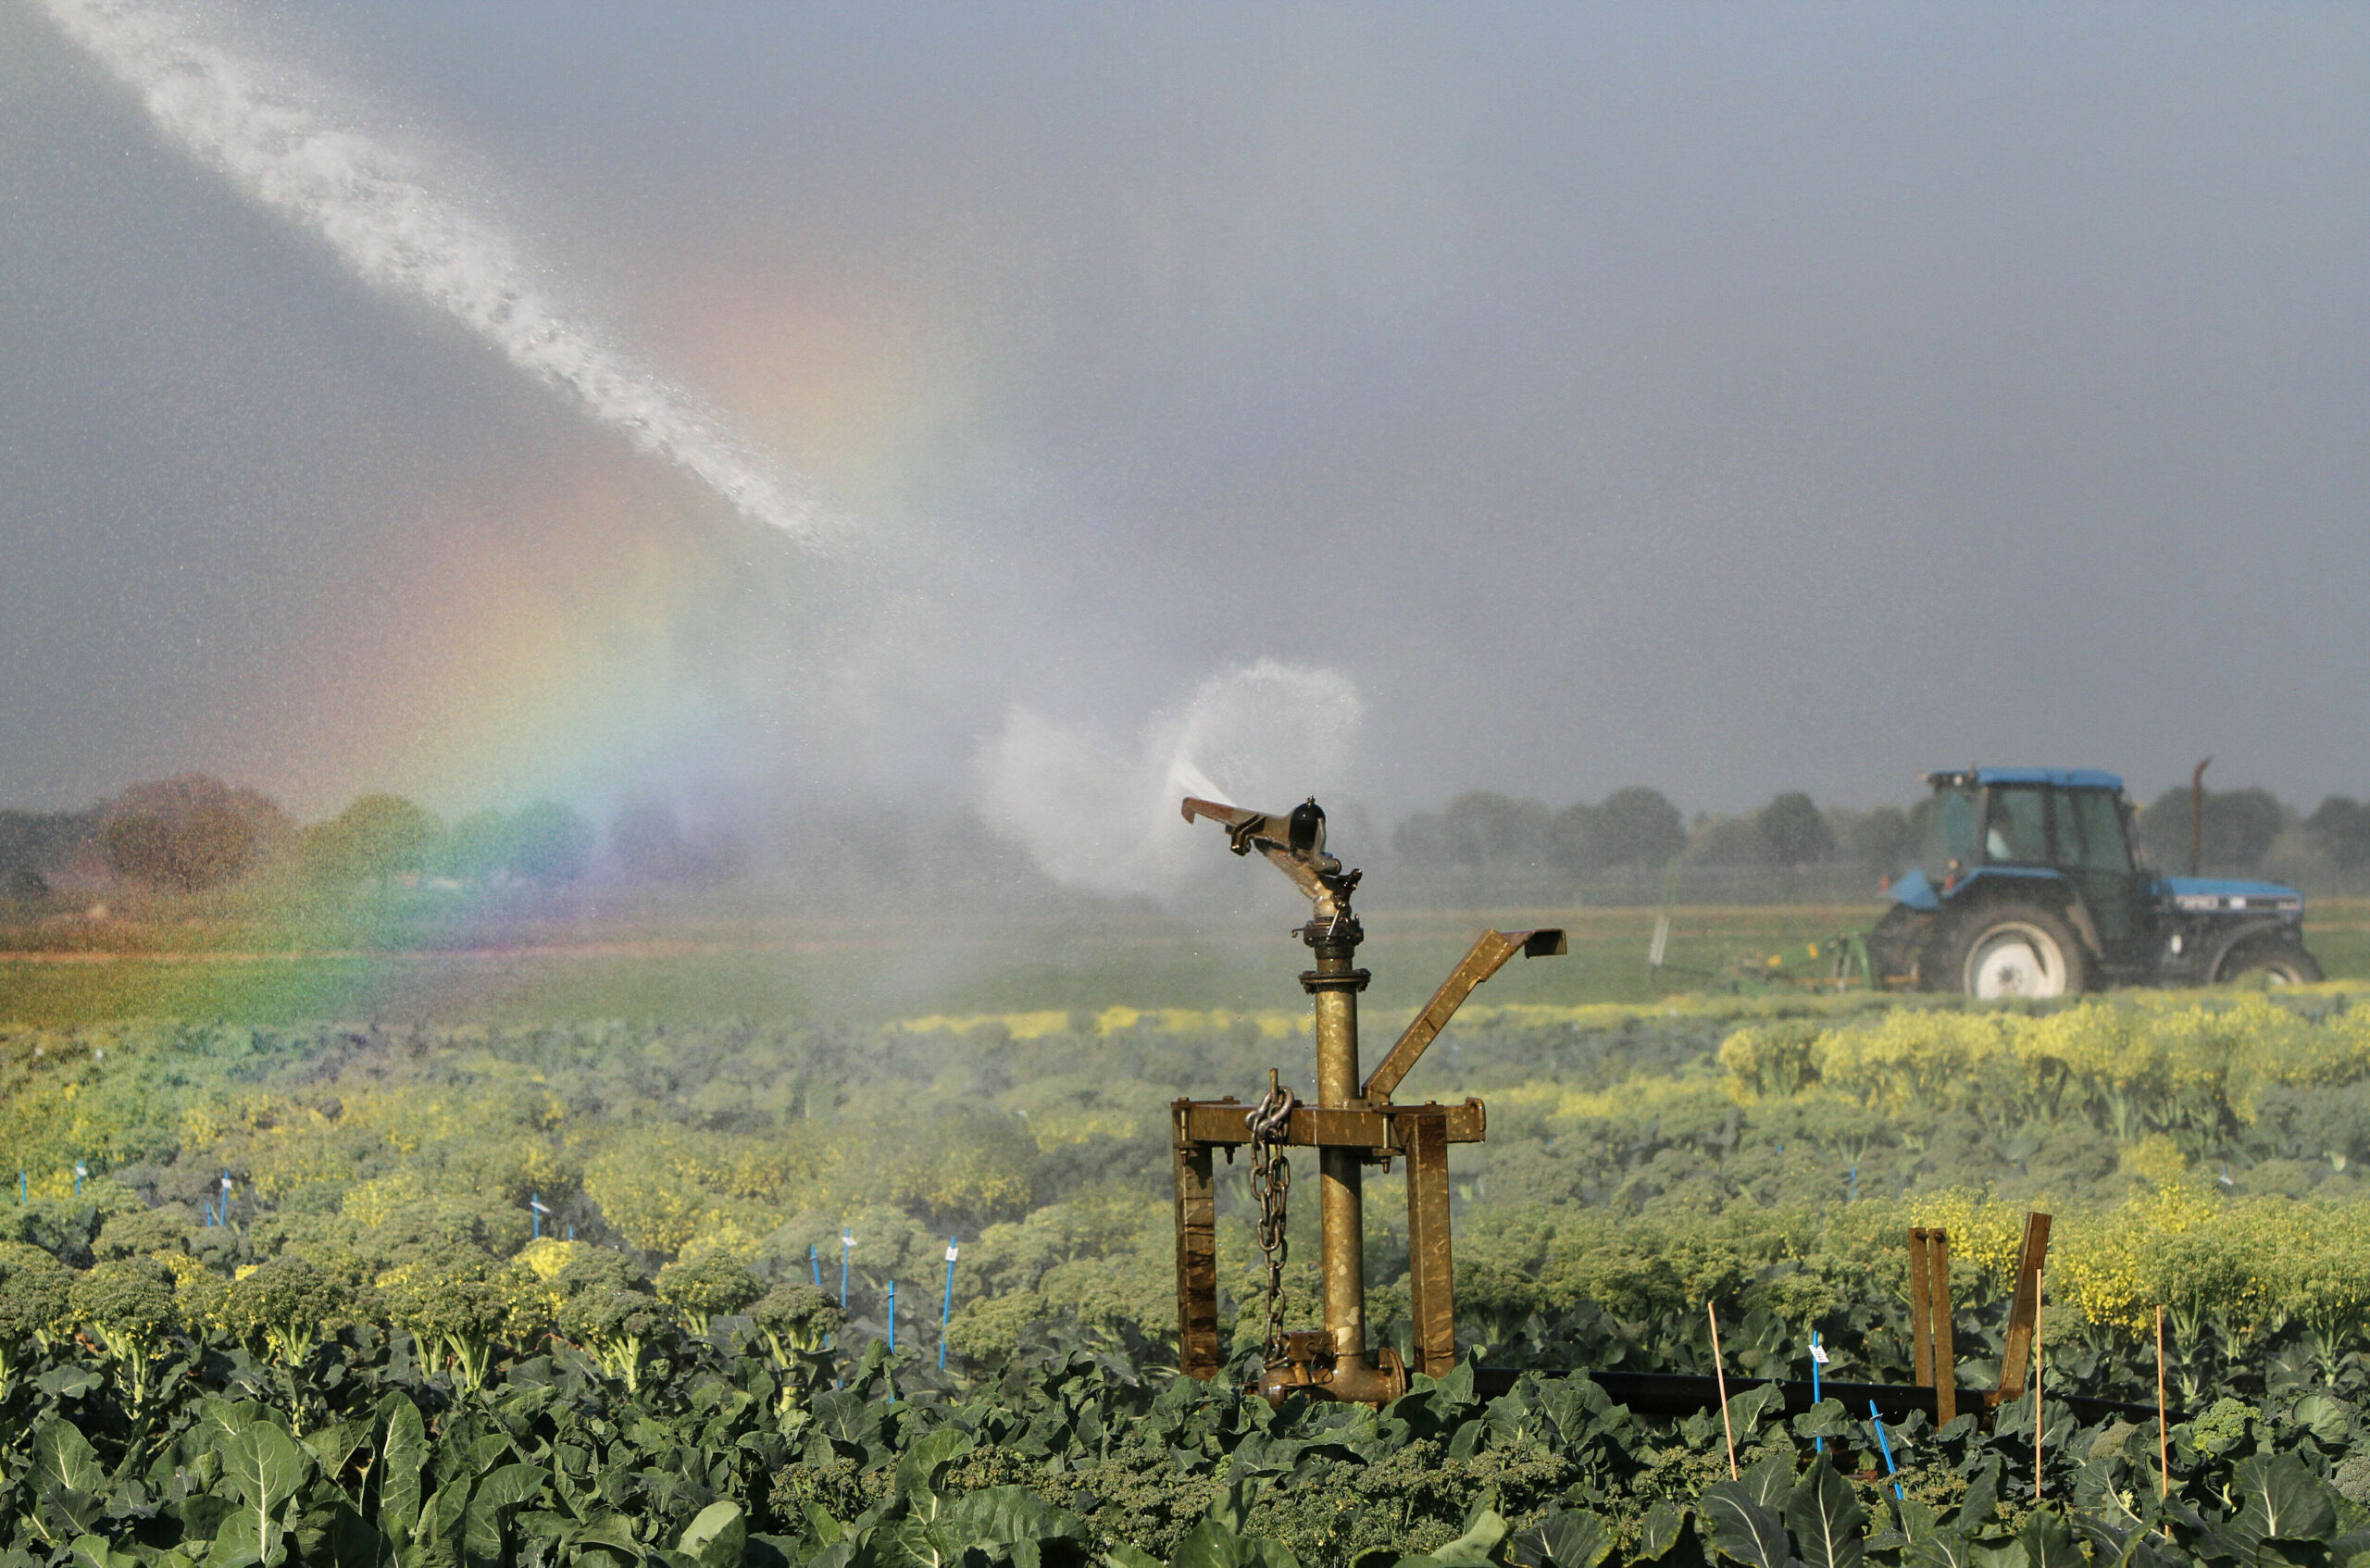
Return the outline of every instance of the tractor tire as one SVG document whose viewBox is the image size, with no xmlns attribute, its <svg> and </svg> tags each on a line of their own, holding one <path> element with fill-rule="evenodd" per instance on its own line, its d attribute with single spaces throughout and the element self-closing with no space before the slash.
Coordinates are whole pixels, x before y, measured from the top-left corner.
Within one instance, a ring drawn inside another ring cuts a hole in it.
<svg viewBox="0 0 2370 1568">
<path fill-rule="evenodd" d="M 2300 942 L 2275 938 L 2242 942 L 2223 959 L 2214 977 L 2218 984 L 2249 976 L 2262 976 L 2273 986 L 2315 984 L 2326 978 L 2322 968 Z"/>
<path fill-rule="evenodd" d="M 2089 956 L 2072 928 L 2059 914 L 2041 905 L 1997 902 L 1968 914 L 1957 920 L 1935 978 L 1940 987 L 1956 989 L 1977 999 L 2044 998 L 2078 993 L 2087 987 Z"/>
</svg>

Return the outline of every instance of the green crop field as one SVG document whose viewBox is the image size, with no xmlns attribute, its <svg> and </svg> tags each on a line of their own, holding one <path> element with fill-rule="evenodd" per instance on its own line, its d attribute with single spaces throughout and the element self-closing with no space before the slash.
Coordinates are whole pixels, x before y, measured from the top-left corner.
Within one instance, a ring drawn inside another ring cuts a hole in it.
<svg viewBox="0 0 2370 1568">
<path fill-rule="evenodd" d="M 796 956 L 812 986 L 870 963 L 887 1021 L 823 1017 L 523 1021 L 533 998 L 630 996 L 629 977 L 685 954 L 630 948 L 406 958 L 535 977 L 455 997 L 378 954 L 344 961 L 405 977 L 420 1014 L 334 1025 L 208 1022 L 21 1024 L 0 1029 L 0 1158 L 25 1173 L 0 1263 L 0 1519 L 11 1562 L 102 1564 L 744 1562 L 1593 1563 L 1602 1561 L 2065 1561 L 2067 1552 L 2236 1556 L 2370 1548 L 2370 1009 L 2352 982 L 2289 992 L 2145 993 L 2007 1010 L 1762 984 L 1619 1002 L 1648 915 L 1575 919 L 1577 961 L 1528 961 L 1480 995 L 1402 1094 L 1488 1099 L 1491 1138 L 1453 1161 L 1462 1370 L 1378 1412 L 1245 1399 L 1263 1310 L 1241 1171 L 1220 1182 L 1221 1325 L 1237 1361 L 1214 1385 L 1175 1377 L 1166 1102 L 1180 1093 L 1253 1092 L 1269 1064 L 1305 1085 L 1310 1051 L 1280 932 L 1202 944 L 1155 926 L 1087 941 L 1032 932 L 1027 964 L 970 964 L 942 947 L 936 989 L 892 987 L 894 927 Z M 1794 1419 L 1741 1385 L 1728 1419 L 1646 1420 L 1609 1401 L 1589 1372 L 1711 1370 L 1704 1306 L 1721 1314 L 1728 1375 L 1803 1376 L 1815 1331 L 1832 1378 L 1907 1381 L 1905 1229 L 1939 1224 L 1952 1234 L 1960 1382 L 1996 1380 L 2015 1238 L 2027 1206 L 2055 1213 L 2042 1406 L 1877 1426 L 1833 1400 Z M 1470 923 L 1445 915 L 1377 924 L 1375 1028 L 1391 1028 L 1460 950 Z M 1743 973 L 1833 926 L 1818 912 L 1688 914 L 1688 950 Z M 1369 1202 L 1370 1317 L 1385 1342 L 1406 1339 L 1404 1202 L 1381 1180 Z M 2152 1400 L 2154 1310 L 2169 1321 L 2167 1471 L 2144 1424 L 2081 1424 L 2062 1395 Z M 1314 1213 L 1293 1206 L 1285 1320 L 1315 1319 Z M 128 973 L 227 963 L 193 948 L 119 964 Z M 1482 1364 L 1521 1371 L 1510 1393 L 1477 1390 Z"/>
</svg>

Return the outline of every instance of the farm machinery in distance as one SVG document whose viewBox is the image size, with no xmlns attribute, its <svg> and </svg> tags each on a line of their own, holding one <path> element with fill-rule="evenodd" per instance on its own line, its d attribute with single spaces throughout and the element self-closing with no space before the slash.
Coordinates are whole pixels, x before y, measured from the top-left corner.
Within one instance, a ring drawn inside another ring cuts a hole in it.
<svg viewBox="0 0 2370 1568">
<path fill-rule="evenodd" d="M 1865 940 L 1868 971 L 1875 985 L 1963 992 L 1979 998 L 2051 997 L 2112 984 L 2203 985 L 2258 974 L 2275 985 L 2318 982 L 2323 972 L 2301 940 L 2303 896 L 2293 888 L 2266 882 L 2158 875 L 2135 853 L 2133 811 L 2117 776 L 2094 769 L 1977 768 L 1927 773 L 1933 793 L 1919 865 L 1886 888 L 1891 905 Z"/>
</svg>

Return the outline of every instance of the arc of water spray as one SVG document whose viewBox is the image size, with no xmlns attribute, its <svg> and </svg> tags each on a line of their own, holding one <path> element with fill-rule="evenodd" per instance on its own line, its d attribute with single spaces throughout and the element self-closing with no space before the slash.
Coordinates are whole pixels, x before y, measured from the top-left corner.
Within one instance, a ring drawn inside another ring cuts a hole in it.
<svg viewBox="0 0 2370 1568">
<path fill-rule="evenodd" d="M 752 521 L 781 530 L 810 549 L 826 542 L 827 520 L 813 500 L 731 435 L 683 391 L 640 365 L 537 288 L 509 239 L 440 190 L 415 162 L 342 122 L 324 106 L 327 96 L 276 63 L 268 67 L 207 37 L 199 11 L 142 0 L 40 0 L 58 29 L 136 93 L 157 127 L 253 198 L 319 234 L 365 281 L 425 300 L 461 321 L 518 368 L 568 396 L 592 418 L 623 433 L 638 448 L 680 465 Z"/>
</svg>

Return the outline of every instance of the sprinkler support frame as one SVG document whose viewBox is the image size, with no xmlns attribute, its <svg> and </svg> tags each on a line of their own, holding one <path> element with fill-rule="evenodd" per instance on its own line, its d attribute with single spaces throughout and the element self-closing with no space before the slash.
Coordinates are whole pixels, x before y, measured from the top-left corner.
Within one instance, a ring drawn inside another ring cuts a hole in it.
<svg viewBox="0 0 2370 1568">
<path fill-rule="evenodd" d="M 1188 797 L 1182 815 L 1221 823 L 1238 856 L 1256 851 L 1285 873 L 1312 902 L 1312 919 L 1293 933 L 1312 950 L 1316 965 L 1299 977 L 1314 1007 L 1318 1103 L 1291 1109 L 1282 1143 L 1318 1150 L 1325 1329 L 1283 1335 L 1284 1365 L 1264 1368 L 1260 1391 L 1279 1404 L 1288 1394 L 1381 1404 L 1406 1391 L 1410 1371 L 1439 1376 L 1453 1369 L 1456 1355 L 1447 1154 L 1450 1143 L 1483 1141 L 1487 1110 L 1476 1098 L 1458 1105 L 1395 1105 L 1390 1096 L 1470 993 L 1517 953 L 1550 956 L 1568 951 L 1562 930 L 1485 931 L 1370 1076 L 1361 1084 L 1356 999 L 1371 977 L 1353 962 L 1364 934 L 1349 902 L 1361 876 L 1324 852 L 1325 815 L 1313 798 L 1289 814 L 1266 814 Z M 1171 1104 L 1180 1372 L 1204 1380 L 1216 1375 L 1224 1359 L 1218 1338 L 1213 1151 L 1251 1143 L 1247 1106 L 1229 1096 L 1218 1101 L 1179 1100 Z M 1363 1173 L 1403 1157 L 1407 1164 L 1412 1365 L 1389 1346 L 1368 1349 L 1363 1231 Z"/>
</svg>

